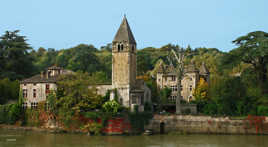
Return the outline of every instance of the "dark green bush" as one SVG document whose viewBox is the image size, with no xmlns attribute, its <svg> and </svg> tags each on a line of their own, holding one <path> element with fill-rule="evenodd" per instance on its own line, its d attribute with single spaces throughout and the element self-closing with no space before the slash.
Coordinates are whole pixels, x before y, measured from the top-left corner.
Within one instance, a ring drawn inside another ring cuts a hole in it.
<svg viewBox="0 0 268 147">
<path fill-rule="evenodd" d="M 20 104 L 10 104 L 6 105 L 0 105 L 0 123 L 3 124 L 12 124 L 17 123 L 15 122 L 24 116 L 22 115 L 24 115 L 21 107 Z"/>
<path fill-rule="evenodd" d="M 264 116 L 268 116 L 268 106 L 259 106 L 258 105 L 257 110 L 258 115 Z"/>
</svg>

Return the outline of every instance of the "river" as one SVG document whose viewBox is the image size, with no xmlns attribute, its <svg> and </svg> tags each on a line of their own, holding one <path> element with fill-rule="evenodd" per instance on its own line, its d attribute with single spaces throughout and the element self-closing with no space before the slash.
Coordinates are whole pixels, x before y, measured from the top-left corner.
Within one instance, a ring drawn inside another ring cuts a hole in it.
<svg viewBox="0 0 268 147">
<path fill-rule="evenodd" d="M 90 136 L 79 134 L 54 134 L 38 132 L 27 132 L 7 130 L 0 130 L 0 147 L 268 147 L 268 136 L 240 135 L 164 135 L 142 136 Z"/>
</svg>

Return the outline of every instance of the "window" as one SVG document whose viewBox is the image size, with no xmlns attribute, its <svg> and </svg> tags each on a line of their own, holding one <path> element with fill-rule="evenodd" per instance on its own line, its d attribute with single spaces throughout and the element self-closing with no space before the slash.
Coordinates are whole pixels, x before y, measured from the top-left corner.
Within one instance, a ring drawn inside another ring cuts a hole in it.
<svg viewBox="0 0 268 147">
<path fill-rule="evenodd" d="M 165 77 L 165 81 L 167 81 L 167 77 Z"/>
<path fill-rule="evenodd" d="M 171 102 L 175 102 L 177 97 L 178 96 L 173 95 L 172 96 L 171 95 L 169 99 Z"/>
<path fill-rule="evenodd" d="M 172 81 L 176 81 L 176 76 L 172 76 Z"/>
<path fill-rule="evenodd" d="M 176 85 L 172 86 L 171 85 L 172 92 L 176 92 L 178 90 Z"/>
<path fill-rule="evenodd" d="M 180 85 L 181 91 L 183 90 L 183 85 Z"/>
<path fill-rule="evenodd" d="M 189 96 L 188 102 L 189 101 L 193 100 L 192 99 L 192 96 Z"/>
<path fill-rule="evenodd" d="M 36 83 L 32 84 L 35 86 L 36 86 Z"/>
<path fill-rule="evenodd" d="M 117 49 L 118 47 L 118 52 L 120 52 L 120 44 L 118 44 Z"/>
<path fill-rule="evenodd" d="M 190 91 L 192 91 L 192 85 L 190 85 Z"/>
<path fill-rule="evenodd" d="M 124 47 L 122 43 L 121 46 L 121 51 L 123 51 Z"/>
<path fill-rule="evenodd" d="M 134 44 L 132 47 L 132 52 L 134 52 L 135 48 L 134 49 Z"/>
<path fill-rule="evenodd" d="M 31 105 L 31 109 L 37 109 L 38 105 L 38 103 L 36 102 L 32 102 Z"/>
<path fill-rule="evenodd" d="M 123 104 L 123 99 L 121 97 L 119 100 L 120 105 L 121 104 Z"/>
<path fill-rule="evenodd" d="M 50 87 L 49 84 L 46 84 L 46 94 L 49 94 L 50 90 L 49 91 Z"/>
<path fill-rule="evenodd" d="M 145 104 L 144 103 L 144 98 L 145 97 L 141 96 L 141 105 Z"/>
<path fill-rule="evenodd" d="M 189 78 L 190 81 L 192 81 L 192 78 Z"/>
<path fill-rule="evenodd" d="M 48 77 L 51 77 L 52 76 L 52 72 L 50 70 L 48 73 Z"/>
<path fill-rule="evenodd" d="M 132 104 L 137 104 L 137 97 L 133 96 L 132 99 Z"/>
<path fill-rule="evenodd" d="M 24 84 L 25 87 L 27 84 Z"/>
<path fill-rule="evenodd" d="M 23 98 L 27 98 L 27 89 L 23 89 Z"/>
<path fill-rule="evenodd" d="M 36 98 L 36 89 L 33 89 L 33 98 Z"/>
</svg>

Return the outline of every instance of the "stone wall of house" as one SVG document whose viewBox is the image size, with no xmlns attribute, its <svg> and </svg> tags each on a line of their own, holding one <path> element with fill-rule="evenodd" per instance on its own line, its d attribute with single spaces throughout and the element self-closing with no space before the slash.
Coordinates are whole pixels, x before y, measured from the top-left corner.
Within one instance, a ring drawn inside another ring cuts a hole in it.
<svg viewBox="0 0 268 147">
<path fill-rule="evenodd" d="M 57 85 L 55 83 L 35 83 L 37 84 L 32 83 L 28 83 L 26 84 L 20 84 L 20 87 L 22 91 L 25 90 L 27 90 L 27 97 L 24 98 L 24 103 L 27 103 L 27 107 L 31 107 L 31 103 L 38 103 L 46 100 L 46 98 L 48 94 L 47 92 L 46 94 L 46 85 L 48 84 L 49 86 L 49 91 L 54 90 L 58 89 L 57 88 Z M 36 97 L 34 97 L 34 88 L 36 91 Z"/>
<path fill-rule="evenodd" d="M 116 87 L 117 92 L 118 100 L 122 105 L 123 103 L 123 106 L 128 107 L 130 107 L 130 100 L 131 102 L 130 97 L 130 89 L 129 85 L 124 85 L 126 86 L 120 86 Z"/>
<path fill-rule="evenodd" d="M 193 93 L 195 88 L 196 88 L 199 81 L 199 74 L 195 72 L 191 72 L 189 73 L 185 73 L 181 81 L 181 93 L 183 100 L 188 101 L 193 100 L 194 98 Z M 170 99 L 175 101 L 176 100 L 178 87 L 177 86 L 177 76 L 175 75 L 165 75 L 162 73 L 158 73 L 157 76 L 157 86 L 160 88 L 168 87 L 172 89 L 171 97 Z M 173 77 L 174 76 L 176 77 Z"/>
<path fill-rule="evenodd" d="M 182 98 L 186 101 L 194 100 L 193 99 L 193 93 L 195 88 L 196 88 L 199 81 L 199 74 L 194 72 L 190 72 L 192 73 L 185 73 L 185 74 L 181 82 L 182 88 L 181 86 L 182 90 L 181 92 Z"/>
<path fill-rule="evenodd" d="M 145 129 L 150 129 L 155 133 L 160 133 L 160 128 L 164 129 L 164 132 L 167 133 L 173 132 L 176 133 L 189 133 L 222 134 L 268 134 L 268 117 L 260 117 L 264 119 L 263 120 L 262 122 L 258 121 L 257 116 L 256 118 L 252 117 L 252 119 L 235 120 L 228 117 L 219 117 L 201 116 L 179 115 L 166 116 L 162 115 L 155 115 L 148 125 L 145 126 Z"/>
<path fill-rule="evenodd" d="M 105 96 L 107 91 L 110 90 L 112 90 L 112 85 L 98 85 L 96 86 L 97 92 L 98 94 L 102 96 Z M 89 86 L 90 89 L 92 86 Z"/>
</svg>

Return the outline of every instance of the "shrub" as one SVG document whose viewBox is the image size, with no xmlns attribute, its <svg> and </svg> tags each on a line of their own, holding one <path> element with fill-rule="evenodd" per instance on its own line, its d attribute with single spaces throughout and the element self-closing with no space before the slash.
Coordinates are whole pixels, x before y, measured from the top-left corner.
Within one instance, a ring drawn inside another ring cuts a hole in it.
<svg viewBox="0 0 268 147">
<path fill-rule="evenodd" d="M 103 127 L 102 126 L 102 125 L 96 122 L 89 122 L 89 123 L 85 125 L 82 129 L 88 130 L 86 131 L 89 132 L 93 134 L 98 135 L 100 134 Z"/>
<path fill-rule="evenodd" d="M 145 102 L 144 109 L 145 112 L 151 112 L 152 110 L 152 104 L 148 102 Z"/>
<path fill-rule="evenodd" d="M 114 100 L 110 101 L 108 101 L 103 104 L 102 107 L 105 113 L 106 112 L 110 112 L 114 114 L 116 114 L 119 110 L 121 108 L 120 104 L 119 104 Z"/>
<path fill-rule="evenodd" d="M 257 110 L 258 115 L 264 116 L 268 116 L 268 107 L 266 106 L 259 106 L 258 105 Z"/>
<path fill-rule="evenodd" d="M 18 121 L 24 114 L 22 110 L 21 105 L 17 103 L 17 104 L 0 105 L 0 123 L 7 124 L 13 124 L 17 122 L 15 121 Z"/>
</svg>

